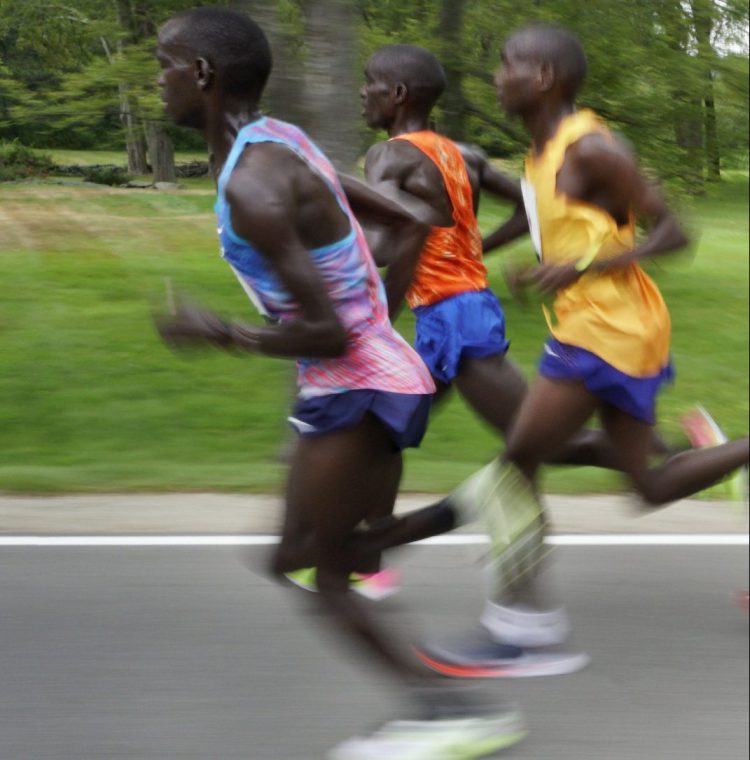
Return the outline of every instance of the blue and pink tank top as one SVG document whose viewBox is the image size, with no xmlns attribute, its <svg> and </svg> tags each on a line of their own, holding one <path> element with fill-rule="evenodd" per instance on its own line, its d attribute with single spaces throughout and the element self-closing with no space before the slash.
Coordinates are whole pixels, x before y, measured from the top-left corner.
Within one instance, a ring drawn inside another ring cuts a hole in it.
<svg viewBox="0 0 750 760">
<path fill-rule="evenodd" d="M 363 233 L 352 212 L 333 166 L 316 145 L 297 126 L 267 117 L 263 117 L 240 130 L 219 177 L 216 210 L 222 256 L 231 266 L 247 295 L 262 315 L 270 321 L 281 321 L 296 318 L 298 307 L 265 256 L 236 234 L 231 226 L 231 210 L 226 199 L 225 190 L 233 169 L 248 144 L 271 142 L 283 144 L 306 162 L 327 184 L 350 223 L 351 232 L 340 241 L 308 251 L 324 282 L 338 317 L 347 332 L 349 340 L 346 354 L 333 358 L 299 358 L 297 364 L 299 397 L 307 398 L 361 389 L 378 390 L 408 394 L 429 394 L 434 392 L 434 384 L 426 367 L 416 352 L 393 328 L 389 320 L 384 289 Z"/>
</svg>

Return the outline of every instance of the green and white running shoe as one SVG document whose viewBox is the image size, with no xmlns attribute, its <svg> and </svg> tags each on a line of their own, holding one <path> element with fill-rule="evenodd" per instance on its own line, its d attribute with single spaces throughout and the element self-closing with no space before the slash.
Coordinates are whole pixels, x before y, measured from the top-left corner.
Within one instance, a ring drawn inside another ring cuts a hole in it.
<svg viewBox="0 0 750 760">
<path fill-rule="evenodd" d="M 509 710 L 495 715 L 415 721 L 395 721 L 387 723 L 379 730 L 367 737 L 355 737 L 344 742 L 328 753 L 328 760 L 473 760 L 490 756 L 521 741 L 527 733 L 522 714 L 516 710 Z"/>
</svg>

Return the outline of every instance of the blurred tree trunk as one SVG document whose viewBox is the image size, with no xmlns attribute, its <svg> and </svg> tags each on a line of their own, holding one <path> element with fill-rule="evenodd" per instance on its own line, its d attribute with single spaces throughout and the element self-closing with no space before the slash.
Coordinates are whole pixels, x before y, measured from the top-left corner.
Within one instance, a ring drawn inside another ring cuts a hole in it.
<svg viewBox="0 0 750 760">
<path fill-rule="evenodd" d="M 131 104 L 126 85 L 120 81 L 118 85 L 119 104 L 120 108 L 119 116 L 125 135 L 128 169 L 128 173 L 141 175 L 149 172 L 146 158 L 146 145 L 142 134 L 138 128 L 131 108 Z M 102 37 L 100 41 L 109 64 L 112 64 L 114 60 L 106 40 Z M 118 40 L 118 54 L 121 54 L 121 42 Z"/>
<path fill-rule="evenodd" d="M 242 6 L 259 24 L 269 37 L 274 57 L 274 64 L 266 95 L 269 108 L 274 116 L 291 122 L 303 128 L 340 169 L 348 171 L 354 166 L 360 149 L 359 128 L 357 62 L 356 5 L 348 0 L 299 0 L 300 16 L 296 24 L 281 20 L 276 5 L 263 0 L 244 0 Z"/>
<path fill-rule="evenodd" d="M 152 169 L 154 182 L 167 182 L 172 183 L 176 182 L 176 176 L 173 145 L 171 139 L 165 129 L 163 124 L 157 121 L 145 120 L 144 125 L 145 136 Z"/>
<path fill-rule="evenodd" d="M 121 115 L 126 131 L 129 171 L 138 174 L 148 173 L 147 154 L 150 161 L 154 182 L 175 182 L 174 152 L 171 139 L 160 122 L 138 118 L 139 128 L 136 128 L 136 118 L 132 112 L 125 85 L 120 85 L 121 99 Z M 156 24 L 145 6 L 134 7 L 132 0 L 116 0 L 117 15 L 125 44 L 135 44 L 156 33 Z M 127 116 L 123 117 L 123 97 L 127 105 Z M 120 40 L 118 48 L 122 45 Z"/>
<path fill-rule="evenodd" d="M 685 102 L 685 108 L 680 109 L 681 118 L 677 119 L 675 123 L 675 140 L 682 153 L 683 160 L 682 173 L 689 192 L 693 195 L 702 195 L 705 190 L 704 184 L 705 168 L 704 159 L 705 155 L 704 148 L 701 100 L 695 98 L 688 100 L 684 93 L 677 93 Z"/>
<path fill-rule="evenodd" d="M 464 67 L 462 38 L 463 20 L 465 0 L 441 0 L 437 33 L 438 31 L 440 51 L 439 57 L 446 73 L 447 83 L 446 91 L 442 99 L 442 115 L 440 130 L 456 141 L 466 140 L 466 102 L 463 90 Z"/>
<path fill-rule="evenodd" d="M 691 5 L 696 40 L 698 48 L 698 54 L 702 64 L 704 85 L 702 94 L 704 114 L 703 119 L 707 175 L 707 181 L 719 181 L 721 177 L 721 166 L 714 93 L 714 60 L 715 54 L 711 41 L 716 10 L 712 0 L 692 0 Z"/>
<path fill-rule="evenodd" d="M 306 46 L 306 64 L 304 68 L 304 83 L 305 107 L 309 118 L 308 127 L 310 134 L 340 169 L 350 171 L 355 164 L 359 151 L 359 107 L 356 49 L 357 43 L 355 5 L 351 0 L 303 0 L 303 8 Z"/>
</svg>

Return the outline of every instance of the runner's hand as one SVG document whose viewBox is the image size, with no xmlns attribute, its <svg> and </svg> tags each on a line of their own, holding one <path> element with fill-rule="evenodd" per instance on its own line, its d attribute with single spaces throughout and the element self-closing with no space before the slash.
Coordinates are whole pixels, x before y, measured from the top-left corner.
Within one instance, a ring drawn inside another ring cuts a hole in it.
<svg viewBox="0 0 750 760">
<path fill-rule="evenodd" d="M 551 265 L 541 264 L 528 271 L 523 277 L 524 282 L 531 285 L 543 296 L 553 295 L 557 292 L 570 286 L 580 278 L 582 271 L 576 268 L 576 264 L 573 262 L 559 265 Z"/>
<path fill-rule="evenodd" d="M 169 314 L 157 314 L 154 318 L 156 328 L 163 340 L 173 348 L 186 348 L 198 345 L 212 344 L 218 347 L 226 347 L 232 343 L 228 325 L 213 313 L 199 308 L 192 304 L 180 300 L 176 305 L 173 312 Z"/>
</svg>

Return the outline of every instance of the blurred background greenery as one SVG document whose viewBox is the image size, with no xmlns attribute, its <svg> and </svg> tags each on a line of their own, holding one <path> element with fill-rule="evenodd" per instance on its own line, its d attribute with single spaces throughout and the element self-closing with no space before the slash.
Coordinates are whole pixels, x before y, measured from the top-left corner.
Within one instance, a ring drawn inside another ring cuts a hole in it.
<svg viewBox="0 0 750 760">
<path fill-rule="evenodd" d="M 218 253 L 212 211 L 214 188 L 210 178 L 180 178 L 182 188 L 159 193 L 152 189 L 109 187 L 63 173 L 62 167 L 106 167 L 88 180 L 175 180 L 175 170 L 207 159 L 199 138 L 164 124 L 155 92 L 156 67 L 151 55 L 158 25 L 176 10 L 198 4 L 171 0 L 0 0 L 0 181 L 0 206 L 0 490 L 23 492 L 155 490 L 268 490 L 277 487 L 285 469 L 279 460 L 289 435 L 283 422 L 293 393 L 293 366 L 281 360 L 206 352 L 177 357 L 160 343 L 152 327 L 151 308 L 163 303 L 165 278 L 223 314 L 253 320 L 251 307 Z M 662 178 L 698 243 L 694 251 L 649 268 L 665 294 L 673 319 L 677 384 L 662 395 L 660 413 L 666 438 L 680 444 L 679 417 L 700 400 L 732 434 L 745 434 L 748 420 L 748 345 L 747 4 L 715 0 L 543 1 L 521 5 L 503 0 L 283 0 L 263 2 L 232 3 L 250 10 L 270 33 L 277 61 L 265 108 L 275 115 L 302 123 L 344 169 L 355 167 L 375 135 L 362 126 L 357 93 L 367 55 L 386 42 L 414 42 L 434 50 L 445 64 L 451 85 L 438 110 L 436 126 L 452 137 L 481 144 L 502 169 L 517 177 L 525 149 L 524 131 L 498 111 L 491 81 L 504 37 L 515 27 L 540 19 L 564 24 L 580 34 L 590 58 L 590 76 L 582 101 L 600 111 L 636 146 L 646 168 Z M 422 448 L 407 455 L 406 490 L 445 491 L 497 451 L 499 440 L 455 397 L 436 416 Z M 488 259 L 491 283 L 506 305 L 513 358 L 531 375 L 546 331 L 538 306 L 513 303 L 501 275 L 501 256 L 532 257 L 530 242 L 524 240 Z M 550 471 L 547 486 L 558 492 L 612 491 L 623 487 L 617 476 L 586 469 Z M 487 231 L 510 210 L 486 198 L 479 219 Z M 396 326 L 410 339 L 414 323 L 407 313 Z"/>
</svg>

